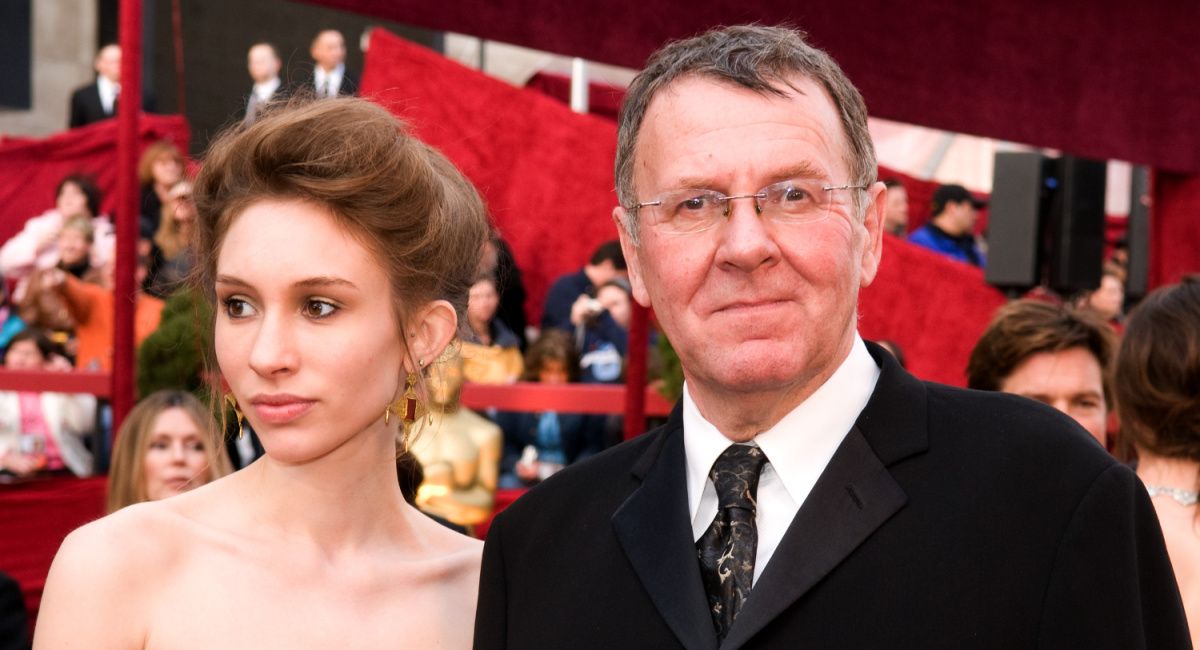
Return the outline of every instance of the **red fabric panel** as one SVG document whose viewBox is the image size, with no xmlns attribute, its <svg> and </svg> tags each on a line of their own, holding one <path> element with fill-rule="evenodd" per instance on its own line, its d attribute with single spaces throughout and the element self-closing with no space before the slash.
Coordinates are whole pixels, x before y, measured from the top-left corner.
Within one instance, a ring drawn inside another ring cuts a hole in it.
<svg viewBox="0 0 1200 650">
<path fill-rule="evenodd" d="M 537 0 L 503 3 L 474 0 L 433 3 L 416 0 L 306 0 L 428 28 L 454 31 L 597 61 L 640 68 L 649 54 L 669 39 L 689 36 L 716 25 L 755 22 L 766 24 L 791 23 L 807 31 L 815 44 L 830 51 L 863 93 L 873 115 L 926 126 L 1061 149 L 1085 157 L 1122 159 L 1180 171 L 1200 171 L 1200 88 L 1194 81 L 1200 62 L 1195 30 L 1200 21 L 1200 2 L 1045 2 L 1025 0 L 989 3 L 956 3 L 943 0 L 911 0 L 900 5 L 888 0 L 862 0 L 852 3 L 784 3 L 773 0 L 745 0 L 737 3 L 672 0 L 612 0 L 602 3 Z"/>
<path fill-rule="evenodd" d="M 1156 172 L 1152 178 L 1151 229 L 1148 277 L 1151 288 L 1177 282 L 1185 274 L 1200 273 L 1200 175 L 1190 175 Z"/>
<path fill-rule="evenodd" d="M 111 119 L 57 134 L 45 139 L 7 138 L 0 139 L 0 241 L 7 239 L 20 230 L 28 219 L 54 207 L 54 189 L 63 177 L 76 171 L 92 175 L 103 194 L 102 211 L 112 217 L 116 204 L 117 165 L 116 160 L 117 120 Z M 187 151 L 190 135 L 188 126 L 183 116 L 144 115 L 140 119 L 140 134 L 142 148 L 157 140 L 168 139 L 183 151 Z"/>
<path fill-rule="evenodd" d="M 924 379 L 955 385 L 964 386 L 966 382 L 965 368 L 971 351 L 997 308 L 1007 302 L 1003 294 L 984 283 L 982 271 L 969 265 L 955 261 L 885 234 L 882 264 L 874 282 L 860 294 L 860 332 L 864 338 L 874 340 L 893 340 L 903 349 L 909 371 Z"/>
<path fill-rule="evenodd" d="M 618 236 L 610 212 L 617 202 L 613 188 L 616 130 L 612 121 L 577 113 L 538 92 L 516 88 L 386 32 L 375 29 L 363 73 L 362 92 L 408 121 L 417 136 L 442 151 L 474 182 L 484 196 L 496 226 L 512 248 L 529 296 L 525 307 L 531 322 L 537 323 L 549 284 L 559 275 L 580 269 L 598 244 Z"/>
<path fill-rule="evenodd" d="M 63 539 L 74 529 L 103 515 L 107 480 L 103 477 L 81 479 L 70 477 L 55 477 L 0 487 L 0 569 L 18 581 L 24 593 L 31 621 L 35 621 L 49 567 Z"/>
</svg>

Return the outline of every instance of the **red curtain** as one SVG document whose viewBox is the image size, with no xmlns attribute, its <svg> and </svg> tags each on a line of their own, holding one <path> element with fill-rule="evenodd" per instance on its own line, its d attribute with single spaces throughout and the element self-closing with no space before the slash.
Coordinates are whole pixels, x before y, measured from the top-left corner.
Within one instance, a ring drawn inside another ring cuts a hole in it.
<svg viewBox="0 0 1200 650">
<path fill-rule="evenodd" d="M 7 239 L 22 228 L 26 220 L 54 207 L 54 190 L 60 180 L 68 174 L 82 172 L 92 176 L 103 193 L 102 211 L 111 216 L 116 205 L 116 185 L 117 179 L 116 156 L 117 120 L 112 119 L 57 134 L 45 139 L 7 138 L 0 140 L 0 241 Z M 191 133 L 183 116 L 143 115 L 140 121 L 140 134 L 142 147 L 159 140 L 169 140 L 186 153 Z"/>
<path fill-rule="evenodd" d="M 1151 287 L 1177 282 L 1184 274 L 1200 273 L 1200 175 L 1160 172 L 1153 174 L 1151 213 L 1151 235 L 1148 276 Z"/>
</svg>

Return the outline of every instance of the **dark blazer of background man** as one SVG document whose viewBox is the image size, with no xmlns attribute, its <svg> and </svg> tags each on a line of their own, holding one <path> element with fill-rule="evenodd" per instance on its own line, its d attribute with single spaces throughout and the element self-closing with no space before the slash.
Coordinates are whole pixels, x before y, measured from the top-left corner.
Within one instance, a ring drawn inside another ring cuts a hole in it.
<svg viewBox="0 0 1200 650">
<path fill-rule="evenodd" d="M 1048 407 L 1008 395 L 963 390 L 919 381 L 856 333 L 857 291 L 871 282 L 880 261 L 884 186 L 874 181 L 876 170 L 862 99 L 833 61 L 788 29 L 733 26 L 665 47 L 631 85 L 622 114 L 617 157 L 618 223 L 636 299 L 655 308 L 661 327 L 680 355 L 688 388 L 666 425 L 553 476 L 495 518 L 485 546 L 474 644 L 485 648 L 1188 648 L 1187 623 L 1153 508 L 1135 474 L 1110 457 L 1073 422 Z M 711 482 L 693 466 L 715 439 L 720 448 L 751 442 L 768 458 L 757 491 L 758 546 L 753 587 L 720 643 L 697 556 Z"/>
<path fill-rule="evenodd" d="M 302 93 L 314 93 L 318 97 L 329 97 L 353 95 L 358 92 L 359 78 L 345 66 L 346 52 L 345 38 L 338 30 L 323 30 L 315 36 L 310 48 L 310 55 L 315 63 L 301 79 L 297 87 Z"/>
<path fill-rule="evenodd" d="M 98 78 L 93 83 L 80 87 L 73 92 L 70 102 L 69 128 L 74 128 L 115 117 L 120 84 L 121 51 L 119 45 L 111 44 L 100 49 L 93 63 Z"/>
</svg>

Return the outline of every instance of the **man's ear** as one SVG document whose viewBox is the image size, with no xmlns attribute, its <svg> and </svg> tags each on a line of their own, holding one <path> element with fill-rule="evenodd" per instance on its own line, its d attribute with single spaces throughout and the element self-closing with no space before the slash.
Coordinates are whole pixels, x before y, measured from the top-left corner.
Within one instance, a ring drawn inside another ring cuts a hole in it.
<svg viewBox="0 0 1200 650">
<path fill-rule="evenodd" d="M 409 358 L 405 360 L 406 368 L 409 372 L 418 372 L 422 366 L 427 367 L 436 361 L 458 332 L 458 320 L 454 307 L 446 300 L 434 300 L 418 310 L 407 327 L 409 335 L 407 339 Z"/>
<path fill-rule="evenodd" d="M 882 258 L 882 238 L 884 216 L 886 211 L 886 186 L 881 182 L 876 182 L 867 190 L 868 202 L 864 210 L 863 221 L 866 237 L 864 242 L 860 260 L 860 287 L 870 286 L 876 275 Z"/>
<path fill-rule="evenodd" d="M 626 264 L 633 297 L 641 306 L 650 307 L 650 300 L 642 279 L 638 243 L 638 238 L 631 234 L 631 229 L 637 227 L 630 222 L 631 216 L 623 207 L 618 206 L 613 209 L 612 217 L 616 223 L 622 249 Z"/>
</svg>

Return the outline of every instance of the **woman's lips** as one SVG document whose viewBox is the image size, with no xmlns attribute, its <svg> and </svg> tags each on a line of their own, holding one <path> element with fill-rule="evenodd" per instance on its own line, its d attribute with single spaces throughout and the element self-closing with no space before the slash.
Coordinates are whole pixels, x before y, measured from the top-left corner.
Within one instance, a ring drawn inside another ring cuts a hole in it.
<svg viewBox="0 0 1200 650">
<path fill-rule="evenodd" d="M 280 398 L 274 396 L 253 399 L 251 404 L 260 421 L 269 424 L 284 424 L 292 421 L 304 415 L 316 402 L 308 399 L 288 397 Z"/>
</svg>

